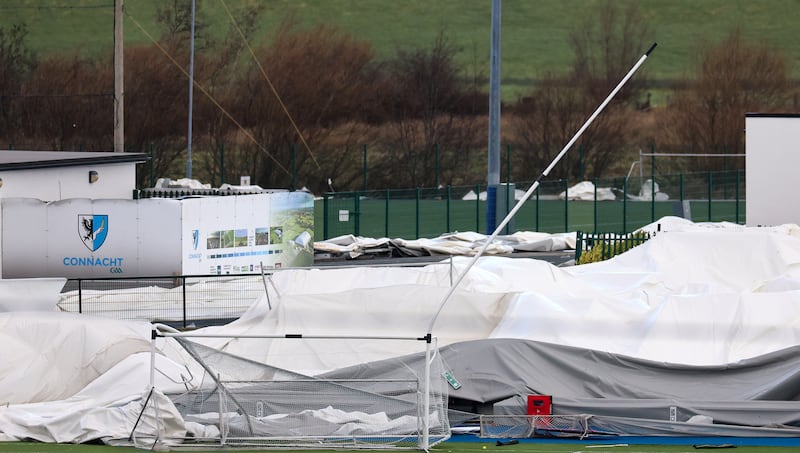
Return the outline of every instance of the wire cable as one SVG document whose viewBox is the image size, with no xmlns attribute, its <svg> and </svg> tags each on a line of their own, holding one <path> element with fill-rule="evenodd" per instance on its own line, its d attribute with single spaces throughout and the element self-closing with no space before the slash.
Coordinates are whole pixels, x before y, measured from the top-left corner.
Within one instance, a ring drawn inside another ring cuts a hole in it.
<svg viewBox="0 0 800 453">
<path fill-rule="evenodd" d="M 282 170 L 291 177 L 291 172 L 273 155 L 261 144 L 257 141 L 255 137 L 230 114 L 207 90 L 194 79 L 192 79 L 193 84 L 231 121 L 263 152 Z M 191 79 L 189 74 L 142 26 L 137 20 L 127 12 L 124 13 L 133 23 L 178 69 L 186 76 Z"/>
<path fill-rule="evenodd" d="M 317 167 L 317 169 L 321 169 L 320 165 L 311 150 L 309 146 L 283 101 L 254 52 L 252 48 L 249 44 L 244 34 L 240 28 L 227 5 L 225 0 L 220 0 L 229 17 L 232 24 L 239 34 L 253 59 L 277 100 L 279 104 L 287 116 L 295 131 L 308 152 L 313 161 Z"/>
</svg>

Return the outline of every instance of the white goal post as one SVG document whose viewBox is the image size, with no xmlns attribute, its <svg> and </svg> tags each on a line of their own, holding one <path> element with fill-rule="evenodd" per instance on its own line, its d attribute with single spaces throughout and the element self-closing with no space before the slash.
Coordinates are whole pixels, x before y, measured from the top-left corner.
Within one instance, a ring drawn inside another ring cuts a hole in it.
<svg viewBox="0 0 800 453">
<path fill-rule="evenodd" d="M 147 427 L 138 422 L 129 436 L 132 444 L 144 448 L 277 448 L 428 449 L 450 437 L 447 409 L 448 396 L 446 376 L 435 337 L 379 337 L 288 335 L 221 335 L 180 332 L 162 327 L 154 331 L 151 364 L 151 389 L 142 408 L 139 420 L 156 420 Z M 324 341 L 331 345 L 341 341 L 354 342 L 415 342 L 420 345 L 418 353 L 378 361 L 379 377 L 360 378 L 366 363 L 312 376 L 274 367 L 225 352 L 203 344 L 204 339 L 222 338 L 253 343 L 253 347 L 260 347 L 259 343 L 280 341 L 309 342 Z M 177 343 L 200 371 L 182 392 L 163 393 L 154 385 L 156 338 Z M 184 424 L 179 430 L 171 429 L 179 418 Z"/>
</svg>

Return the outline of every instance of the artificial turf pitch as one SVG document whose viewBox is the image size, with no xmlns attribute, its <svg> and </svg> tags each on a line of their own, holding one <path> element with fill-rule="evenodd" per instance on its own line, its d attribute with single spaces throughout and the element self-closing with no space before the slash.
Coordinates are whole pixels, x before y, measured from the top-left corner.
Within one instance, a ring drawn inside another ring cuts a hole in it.
<svg viewBox="0 0 800 453">
<path fill-rule="evenodd" d="M 599 443 L 588 441 L 574 441 L 554 443 L 534 442 L 522 442 L 513 445 L 497 446 L 496 442 L 485 439 L 487 441 L 457 442 L 446 442 L 431 448 L 432 453 L 486 453 L 492 451 L 496 453 L 600 453 L 604 452 L 631 453 L 665 453 L 698 452 L 724 450 L 739 453 L 786 453 L 800 451 L 798 445 L 790 446 L 735 445 L 726 441 L 708 442 L 701 444 L 667 445 L 649 444 L 629 444 L 622 441 L 615 443 Z M 113 447 L 102 445 L 72 444 L 56 444 L 29 442 L 0 442 L 0 453 L 120 453 L 146 451 L 130 447 Z M 362 453 L 366 450 L 291 450 L 279 449 L 283 453 L 293 452 L 302 453 L 316 453 L 347 452 Z M 235 451 L 237 450 L 208 450 L 208 452 Z M 194 453 L 201 453 L 197 450 L 190 450 Z"/>
</svg>

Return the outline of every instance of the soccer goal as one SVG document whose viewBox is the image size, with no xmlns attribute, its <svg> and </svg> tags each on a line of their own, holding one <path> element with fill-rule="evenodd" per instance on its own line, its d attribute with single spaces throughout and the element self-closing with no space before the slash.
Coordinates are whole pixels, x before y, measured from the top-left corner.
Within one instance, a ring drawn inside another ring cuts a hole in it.
<svg viewBox="0 0 800 453">
<path fill-rule="evenodd" d="M 480 437 L 487 438 L 512 438 L 555 437 L 584 438 L 590 434 L 588 415 L 481 415 L 479 420 L 480 426 Z"/>
<path fill-rule="evenodd" d="M 276 342 L 300 342 L 295 350 L 304 351 L 303 342 L 325 342 L 327 353 L 346 350 L 358 344 L 367 349 L 373 343 L 412 342 L 419 347 L 419 352 L 394 358 L 353 365 L 315 375 L 302 374 L 244 358 L 203 344 L 204 338 L 218 336 L 175 332 L 158 332 L 166 341 L 175 341 L 195 363 L 201 377 L 196 374 L 184 392 L 164 393 L 165 398 L 152 398 L 144 404 L 140 420 L 154 420 L 157 428 L 136 426 L 130 436 L 135 446 L 143 448 L 217 448 L 234 449 L 289 448 L 428 449 L 450 437 L 450 429 L 447 414 L 447 385 L 444 368 L 433 337 L 421 338 L 277 336 L 224 337 L 250 344 L 255 348 Z"/>
</svg>

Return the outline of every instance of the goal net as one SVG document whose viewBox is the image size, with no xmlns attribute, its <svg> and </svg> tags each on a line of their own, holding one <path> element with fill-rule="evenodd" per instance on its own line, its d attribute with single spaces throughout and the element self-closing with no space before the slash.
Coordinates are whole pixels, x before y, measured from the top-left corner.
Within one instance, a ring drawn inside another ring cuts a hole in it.
<svg viewBox="0 0 800 453">
<path fill-rule="evenodd" d="M 177 411 L 183 420 L 185 431 L 177 435 L 159 429 L 159 436 L 152 436 L 153 430 L 134 430 L 131 437 L 139 448 L 169 447 L 219 448 L 300 448 L 427 449 L 449 438 L 450 430 L 447 414 L 448 395 L 443 366 L 435 345 L 421 340 L 419 353 L 381 361 L 377 364 L 365 363 L 314 376 L 308 376 L 243 358 L 209 347 L 178 334 L 173 338 L 203 370 L 199 383 L 180 393 L 166 394 L 172 406 L 167 410 L 154 404 L 144 404 L 145 418 L 158 420 Z M 315 341 L 304 338 L 282 338 L 269 341 Z M 336 342 L 331 337 L 325 342 Z M 364 338 L 364 342 L 376 340 Z"/>
<path fill-rule="evenodd" d="M 560 437 L 583 438 L 590 434 L 589 430 L 588 415 L 480 415 L 480 437 L 489 438 L 521 438 L 544 437 Z"/>
</svg>

